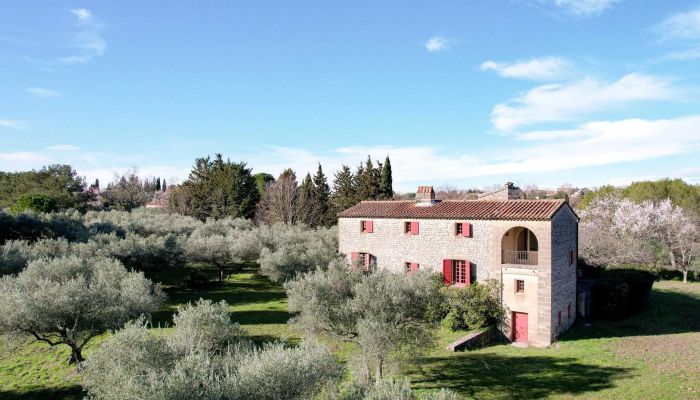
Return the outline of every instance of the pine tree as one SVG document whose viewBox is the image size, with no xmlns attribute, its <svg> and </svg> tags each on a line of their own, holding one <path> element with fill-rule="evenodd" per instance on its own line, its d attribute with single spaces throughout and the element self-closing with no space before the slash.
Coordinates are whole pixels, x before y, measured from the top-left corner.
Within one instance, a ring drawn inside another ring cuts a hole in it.
<svg viewBox="0 0 700 400">
<path fill-rule="evenodd" d="M 335 173 L 335 177 L 333 185 L 333 194 L 331 198 L 333 212 L 340 212 L 352 206 L 357 202 L 355 182 L 355 178 L 349 166 L 345 165 L 342 165 L 341 170 Z"/>
<path fill-rule="evenodd" d="M 380 188 L 379 186 L 380 197 L 384 199 L 393 199 L 393 182 L 391 166 L 389 156 L 387 155 L 381 171 L 380 178 Z"/>
<path fill-rule="evenodd" d="M 309 226 L 317 226 L 319 222 L 315 187 L 312 180 L 311 175 L 307 173 L 299 189 L 299 194 L 296 206 L 296 222 L 305 224 Z"/>
<path fill-rule="evenodd" d="M 156 191 L 160 192 L 161 190 L 161 180 L 159 176 L 156 181 Z"/>
<path fill-rule="evenodd" d="M 167 188 L 166 184 L 166 180 L 164 179 L 163 179 L 161 188 L 163 189 L 161 190 L 165 192 Z"/>
<path fill-rule="evenodd" d="M 315 189 L 317 205 L 318 219 L 318 224 L 324 226 L 332 226 L 336 221 L 330 202 L 330 188 L 327 182 L 327 179 L 322 170 L 321 164 L 319 163 L 317 171 L 313 178 Z"/>
</svg>

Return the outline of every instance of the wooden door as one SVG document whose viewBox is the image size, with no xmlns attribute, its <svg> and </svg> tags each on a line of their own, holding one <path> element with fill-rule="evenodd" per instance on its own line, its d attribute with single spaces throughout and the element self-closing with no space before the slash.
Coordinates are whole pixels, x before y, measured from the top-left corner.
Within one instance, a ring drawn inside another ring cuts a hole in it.
<svg viewBox="0 0 700 400">
<path fill-rule="evenodd" d="M 520 312 L 513 312 L 512 320 L 513 322 L 513 342 L 528 342 L 528 314 Z"/>
</svg>

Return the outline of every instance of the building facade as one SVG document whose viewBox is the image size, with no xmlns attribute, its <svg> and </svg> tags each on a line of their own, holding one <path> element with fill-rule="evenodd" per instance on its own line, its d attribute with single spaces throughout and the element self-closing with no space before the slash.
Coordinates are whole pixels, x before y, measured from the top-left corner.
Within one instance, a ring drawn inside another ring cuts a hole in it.
<svg viewBox="0 0 700 400">
<path fill-rule="evenodd" d="M 419 269 L 443 273 L 445 284 L 463 286 L 488 279 L 495 279 L 502 284 L 501 301 L 507 313 L 501 327 L 504 334 L 513 341 L 546 347 L 573 324 L 576 314 L 576 268 L 578 233 L 578 218 L 564 200 L 524 200 L 511 198 L 456 201 L 436 201 L 432 187 L 419 187 L 415 201 L 364 201 L 338 214 L 339 251 L 347 257 L 349 262 L 402 272 Z"/>
</svg>

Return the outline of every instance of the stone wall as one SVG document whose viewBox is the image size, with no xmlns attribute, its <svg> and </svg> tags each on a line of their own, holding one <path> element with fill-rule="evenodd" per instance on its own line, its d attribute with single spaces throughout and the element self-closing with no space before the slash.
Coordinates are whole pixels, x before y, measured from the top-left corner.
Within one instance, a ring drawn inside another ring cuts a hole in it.
<svg viewBox="0 0 700 400">
<path fill-rule="evenodd" d="M 419 220 L 419 234 L 413 235 L 404 233 L 404 223 L 413 220 L 395 219 L 373 219 L 373 233 L 361 233 L 361 218 L 339 218 L 339 234 L 340 252 L 346 255 L 349 263 L 352 252 L 370 253 L 376 257 L 377 267 L 390 269 L 396 271 L 402 271 L 406 262 L 419 263 L 419 268 L 442 272 L 443 259 L 456 259 L 469 260 L 477 271 L 477 281 L 496 276 L 491 276 L 492 253 L 491 248 L 492 239 L 489 221 L 466 221 L 431 219 Z M 472 224 L 472 237 L 459 237 L 454 234 L 454 225 L 458 222 L 468 222 Z"/>
<path fill-rule="evenodd" d="M 556 339 L 560 334 L 570 328 L 576 318 L 576 296 L 577 266 L 578 220 L 569 207 L 563 206 L 552 219 L 552 310 L 551 318 L 552 330 L 552 340 Z M 574 252 L 573 262 L 570 262 L 570 251 Z M 559 324 L 559 312 L 561 312 L 561 324 Z M 568 308 L 570 305 L 570 318 Z"/>
</svg>

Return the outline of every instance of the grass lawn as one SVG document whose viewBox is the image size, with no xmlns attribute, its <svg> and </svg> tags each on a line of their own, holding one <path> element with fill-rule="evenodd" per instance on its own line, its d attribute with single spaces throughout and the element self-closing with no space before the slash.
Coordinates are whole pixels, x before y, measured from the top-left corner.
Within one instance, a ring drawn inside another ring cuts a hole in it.
<svg viewBox="0 0 700 400">
<path fill-rule="evenodd" d="M 440 387 L 452 388 L 468 398 L 488 399 L 533 398 L 700 399 L 700 283 L 688 284 L 666 281 L 655 284 L 649 307 L 635 316 L 620 322 L 593 321 L 589 326 L 579 323 L 553 346 L 547 349 L 523 348 L 501 345 L 475 351 L 460 353 L 448 353 L 444 347 L 460 334 L 439 330 L 435 347 L 422 355 L 410 357 L 402 369 L 417 388 L 429 390 Z M 169 323 L 178 305 L 203 297 L 218 301 L 225 300 L 231 305 L 233 318 L 249 331 L 256 341 L 283 340 L 290 344 L 298 343 L 299 336 L 287 327 L 286 299 L 282 288 L 246 269 L 239 273 L 231 274 L 224 284 L 215 283 L 201 290 L 183 290 L 164 281 L 168 294 L 168 304 L 154 316 L 154 323 L 162 327 Z M 69 351 L 61 346 L 52 348 L 40 343 L 0 341 L 0 399 L 82 399 L 77 373 L 66 364 Z M 330 343 L 342 360 L 347 360 L 352 351 L 352 345 Z M 103 340 L 104 336 L 96 339 L 86 351 L 86 355 Z M 181 277 L 170 277 L 171 283 Z"/>
</svg>

